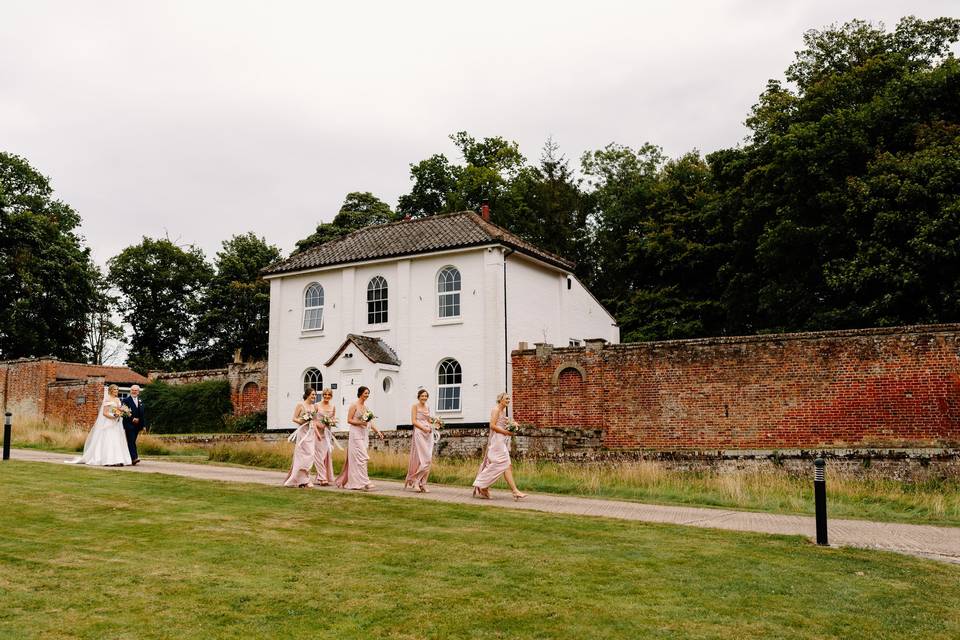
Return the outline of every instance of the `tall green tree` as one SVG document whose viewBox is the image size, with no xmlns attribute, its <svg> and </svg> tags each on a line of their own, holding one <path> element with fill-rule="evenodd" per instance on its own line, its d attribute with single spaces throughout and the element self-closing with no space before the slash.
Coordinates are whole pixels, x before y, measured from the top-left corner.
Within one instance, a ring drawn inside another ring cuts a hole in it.
<svg viewBox="0 0 960 640">
<path fill-rule="evenodd" d="M 141 372 L 153 369 L 179 366 L 183 361 L 188 339 L 191 335 L 199 312 L 199 300 L 213 273 L 201 250 L 192 246 L 182 248 L 167 239 L 153 239 L 144 237 L 139 244 L 128 247 L 108 262 L 110 283 L 120 292 L 118 303 L 124 322 L 130 326 L 132 333 L 127 365 Z"/>
<path fill-rule="evenodd" d="M 51 355 L 68 360 L 83 359 L 87 317 L 94 305 L 97 275 L 88 250 L 78 232 L 80 217 L 70 206 L 55 198 L 49 180 L 32 167 L 23 157 L 0 151 L 0 358 L 9 358 Z"/>
<path fill-rule="evenodd" d="M 222 366 L 231 361 L 235 350 L 239 349 L 244 358 L 266 359 L 268 346 L 270 284 L 260 277 L 260 271 L 282 257 L 279 249 L 252 233 L 234 236 L 224 242 L 214 261 L 215 273 L 201 295 L 199 304 L 200 312 L 191 341 L 190 365 L 202 367 Z"/>
<path fill-rule="evenodd" d="M 384 202 L 369 192 L 350 192 L 346 197 L 337 214 L 330 223 L 320 223 L 313 234 L 297 242 L 294 253 L 299 253 L 308 248 L 337 239 L 366 226 L 382 224 L 399 220 L 402 216 L 394 211 Z"/>
<path fill-rule="evenodd" d="M 956 160 L 957 128 L 960 123 L 960 66 L 950 51 L 960 32 L 960 20 L 943 18 L 926 21 L 911 17 L 902 19 L 893 31 L 861 21 L 806 33 L 803 48 L 785 74 L 786 84 L 771 80 L 747 122 L 753 136 L 744 148 L 717 153 L 709 159 L 723 192 L 721 208 L 735 214 L 733 259 L 724 271 L 723 295 L 729 312 L 729 328 L 748 332 L 849 327 L 954 320 L 960 318 L 956 292 L 960 283 L 960 255 L 957 251 L 957 213 L 960 194 Z"/>
</svg>

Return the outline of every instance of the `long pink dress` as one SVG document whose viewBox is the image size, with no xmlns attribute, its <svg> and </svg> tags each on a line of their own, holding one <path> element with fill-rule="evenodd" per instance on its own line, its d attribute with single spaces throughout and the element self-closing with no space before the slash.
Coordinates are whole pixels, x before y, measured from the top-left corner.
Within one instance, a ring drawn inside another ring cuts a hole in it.
<svg viewBox="0 0 960 640">
<path fill-rule="evenodd" d="M 511 467 L 510 450 L 510 436 L 491 430 L 489 436 L 486 454 L 475 480 L 473 486 L 482 489 L 486 489 L 499 479 L 501 475 Z M 499 428 L 506 429 L 507 421 L 506 415 L 502 411 L 496 423 Z"/>
<path fill-rule="evenodd" d="M 368 489 L 372 487 L 368 475 L 368 465 L 369 425 L 359 426 L 351 424 L 349 428 L 349 434 L 347 454 L 345 464 L 335 481 L 337 487 L 349 489 Z M 356 415 L 361 415 L 368 410 L 363 406 L 358 406 Z"/>
<path fill-rule="evenodd" d="M 317 471 L 316 482 L 322 485 L 331 484 L 335 482 L 331 445 L 328 439 L 328 431 L 332 436 L 332 427 L 327 427 L 318 421 L 321 435 L 317 439 L 315 449 L 315 454 L 314 465 Z M 334 405 L 330 405 L 328 409 L 324 410 L 322 405 L 317 404 L 318 418 L 322 415 L 329 417 L 334 417 L 336 409 Z"/>
<path fill-rule="evenodd" d="M 404 487 L 411 486 L 423 488 L 426 484 L 430 472 L 433 452 L 433 432 L 429 420 L 429 413 L 418 406 L 416 412 L 416 420 L 419 425 L 431 429 L 429 432 L 424 432 L 414 426 L 408 469 Z"/>
<path fill-rule="evenodd" d="M 294 449 L 291 470 L 283 485 L 289 487 L 296 487 L 310 483 L 310 470 L 314 462 L 316 443 L 316 432 L 313 422 L 301 426 L 298 431 L 298 438 Z M 315 411 L 315 405 L 301 405 L 307 410 Z"/>
</svg>

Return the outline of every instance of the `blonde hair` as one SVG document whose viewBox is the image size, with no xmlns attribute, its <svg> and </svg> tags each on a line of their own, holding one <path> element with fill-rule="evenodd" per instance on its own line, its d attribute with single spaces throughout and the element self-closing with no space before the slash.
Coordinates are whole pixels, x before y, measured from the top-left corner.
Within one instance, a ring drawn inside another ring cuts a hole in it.
<svg viewBox="0 0 960 640">
<path fill-rule="evenodd" d="M 504 398 L 508 396 L 507 392 L 502 392 L 497 395 L 496 400 L 497 403 L 501 402 Z"/>
<path fill-rule="evenodd" d="M 108 387 L 108 392 L 112 395 L 119 392 L 119 387 L 115 384 L 110 384 Z"/>
<path fill-rule="evenodd" d="M 329 387 L 323 388 L 320 394 L 322 398 L 323 397 L 329 393 L 332 398 L 333 394 L 332 388 Z"/>
</svg>

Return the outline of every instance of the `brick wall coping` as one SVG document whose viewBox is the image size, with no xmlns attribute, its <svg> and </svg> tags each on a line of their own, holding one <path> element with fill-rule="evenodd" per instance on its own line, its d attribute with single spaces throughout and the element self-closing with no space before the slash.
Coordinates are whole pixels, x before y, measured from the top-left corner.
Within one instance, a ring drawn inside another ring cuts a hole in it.
<svg viewBox="0 0 960 640">
<path fill-rule="evenodd" d="M 912 325 L 889 327 L 820 331 L 763 334 L 740 336 L 727 336 L 611 344 L 603 345 L 602 350 L 628 350 L 640 348 L 684 346 L 711 346 L 771 342 L 781 342 L 838 338 L 901 335 L 937 334 L 960 333 L 960 323 L 943 323 L 945 324 Z M 552 353 L 583 353 L 587 347 L 552 347 Z M 512 350 L 512 355 L 536 355 L 537 349 Z"/>
<path fill-rule="evenodd" d="M 84 379 L 67 379 L 48 382 L 46 386 L 49 388 L 65 387 L 76 386 L 82 384 L 84 385 L 92 383 L 98 380 L 102 381 L 106 387 L 105 380 L 106 380 L 104 376 L 90 376 Z"/>
<path fill-rule="evenodd" d="M 152 370 L 148 372 L 148 377 L 152 380 L 164 377 L 188 377 L 193 376 L 227 374 L 229 370 L 226 368 L 216 368 L 214 369 L 190 370 L 169 372 Z"/>
</svg>

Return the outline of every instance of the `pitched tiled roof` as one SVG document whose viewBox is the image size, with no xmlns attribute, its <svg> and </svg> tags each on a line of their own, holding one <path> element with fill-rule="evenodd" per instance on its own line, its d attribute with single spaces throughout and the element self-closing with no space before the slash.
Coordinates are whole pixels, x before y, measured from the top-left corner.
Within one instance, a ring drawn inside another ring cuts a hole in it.
<svg viewBox="0 0 960 640">
<path fill-rule="evenodd" d="M 401 364 L 396 354 L 382 339 L 354 334 L 348 334 L 346 339 L 338 349 L 324 365 L 330 367 L 348 345 L 352 342 L 371 362 L 387 364 L 397 366 Z"/>
<path fill-rule="evenodd" d="M 81 380 L 90 377 L 103 376 L 107 383 L 134 384 L 145 385 L 150 381 L 145 377 L 126 367 L 90 365 L 80 363 L 56 362 L 56 379 L 61 380 Z"/>
<path fill-rule="evenodd" d="M 563 269 L 572 270 L 575 264 L 563 258 L 543 250 L 472 212 L 465 212 L 433 215 L 417 219 L 366 227 L 341 238 L 308 249 L 264 269 L 263 273 L 268 275 L 376 259 L 421 254 L 444 250 L 494 244 L 501 244 Z"/>
</svg>

